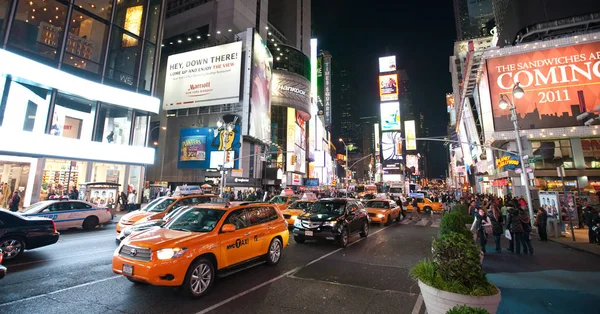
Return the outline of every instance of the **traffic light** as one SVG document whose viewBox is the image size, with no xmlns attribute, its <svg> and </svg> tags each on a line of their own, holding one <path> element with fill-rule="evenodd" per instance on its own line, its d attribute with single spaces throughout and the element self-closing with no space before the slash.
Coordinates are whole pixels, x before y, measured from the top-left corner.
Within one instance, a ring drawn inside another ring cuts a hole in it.
<svg viewBox="0 0 600 314">
<path fill-rule="evenodd" d="M 291 158 L 291 162 L 292 164 L 296 164 L 297 158 L 298 157 L 294 154 L 292 154 Z"/>
<path fill-rule="evenodd" d="M 230 155 L 228 151 L 223 152 L 225 153 L 225 164 L 230 164 L 228 163 L 232 162 L 231 153 Z"/>
</svg>

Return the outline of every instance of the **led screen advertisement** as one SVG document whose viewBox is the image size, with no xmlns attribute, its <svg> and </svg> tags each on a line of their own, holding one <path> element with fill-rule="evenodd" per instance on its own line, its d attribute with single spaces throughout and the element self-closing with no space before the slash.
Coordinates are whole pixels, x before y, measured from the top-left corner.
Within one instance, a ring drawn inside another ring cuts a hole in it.
<svg viewBox="0 0 600 314">
<path fill-rule="evenodd" d="M 391 101 L 398 100 L 398 78 L 397 74 L 390 74 L 386 75 L 379 75 L 379 81 L 380 101 Z"/>
<path fill-rule="evenodd" d="M 381 103 L 380 105 L 381 131 L 401 131 L 401 124 L 400 107 L 399 102 L 389 102 L 387 103 Z"/>
<path fill-rule="evenodd" d="M 404 122 L 404 130 L 406 134 L 406 150 L 409 151 L 416 150 L 416 136 L 415 121 L 413 120 L 408 120 Z"/>
<path fill-rule="evenodd" d="M 305 149 L 306 145 L 305 134 L 305 123 L 293 108 L 287 108 L 287 142 L 286 172 L 299 172 L 304 173 L 306 166 L 306 153 Z"/>
<path fill-rule="evenodd" d="M 317 107 L 319 116 L 324 116 L 324 100 L 325 96 L 324 89 L 324 75 L 323 60 L 324 58 L 322 54 L 319 54 L 316 60 L 317 64 L 316 69 L 316 86 L 317 90 L 315 90 Z"/>
<path fill-rule="evenodd" d="M 380 73 L 391 72 L 396 71 L 396 56 L 388 56 L 384 57 L 380 57 L 379 60 L 379 69 Z"/>
<path fill-rule="evenodd" d="M 164 100 L 164 110 L 171 110 L 223 104 L 239 102 L 242 58 L 241 59 L 242 41 L 173 55 L 169 56 L 166 69 Z"/>
<path fill-rule="evenodd" d="M 273 58 L 261 36 L 257 33 L 254 33 L 252 55 L 251 82 L 250 108 L 249 127 L 248 135 L 260 140 L 267 141 L 271 139 L 270 133 L 271 131 L 271 97 L 272 75 Z"/>
<path fill-rule="evenodd" d="M 419 160 L 418 156 L 414 155 L 406 155 L 406 167 L 410 169 L 414 169 L 413 173 L 414 175 L 418 175 L 420 174 L 419 171 L 418 160 Z"/>
<path fill-rule="evenodd" d="M 311 110 L 310 89 L 310 81 L 300 75 L 280 70 L 275 70 L 273 73 L 273 79 L 271 95 L 272 95 L 272 105 L 290 107 L 310 115 Z"/>
<path fill-rule="evenodd" d="M 381 134 L 381 151 L 383 162 L 391 160 L 397 161 L 402 159 L 402 136 L 400 132 L 385 132 Z"/>
<path fill-rule="evenodd" d="M 557 47 L 519 54 L 515 54 L 487 59 L 487 70 L 489 81 L 492 109 L 496 131 L 512 130 L 513 126 L 510 117 L 510 111 L 499 109 L 500 93 L 504 94 L 510 97 L 514 82 L 519 82 L 525 93 L 521 99 L 513 99 L 519 119 L 519 124 L 522 129 L 532 129 L 565 127 L 583 125 L 583 121 L 577 121 L 576 118 L 580 113 L 592 110 L 600 104 L 600 42 L 595 42 L 564 47 Z"/>
</svg>

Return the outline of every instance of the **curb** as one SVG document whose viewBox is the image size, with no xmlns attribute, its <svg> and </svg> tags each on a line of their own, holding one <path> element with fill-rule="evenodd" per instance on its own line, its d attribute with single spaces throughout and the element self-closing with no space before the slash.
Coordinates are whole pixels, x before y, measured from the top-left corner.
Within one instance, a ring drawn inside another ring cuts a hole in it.
<svg viewBox="0 0 600 314">
<path fill-rule="evenodd" d="M 591 254 L 596 256 L 600 256 L 600 253 L 598 253 L 581 248 L 573 245 L 570 245 L 566 243 L 550 239 L 549 237 L 548 240 L 548 241 L 559 244 L 566 247 L 570 248 L 577 251 L 586 253 Z"/>
</svg>

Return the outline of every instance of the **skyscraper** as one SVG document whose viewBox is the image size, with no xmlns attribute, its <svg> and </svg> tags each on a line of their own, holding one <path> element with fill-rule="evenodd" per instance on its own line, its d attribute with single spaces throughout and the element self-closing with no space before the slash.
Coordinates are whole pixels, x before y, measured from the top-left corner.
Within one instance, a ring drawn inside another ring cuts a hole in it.
<svg viewBox="0 0 600 314">
<path fill-rule="evenodd" d="M 284 34 L 287 40 L 287 44 L 291 45 L 302 51 L 305 55 L 310 56 L 311 22 L 311 0 L 270 0 L 268 3 L 268 20 L 271 25 Z"/>
<path fill-rule="evenodd" d="M 333 84 L 333 128 L 334 138 L 342 137 L 347 143 L 352 143 L 356 144 L 358 132 L 356 125 L 358 121 L 356 114 L 357 106 L 356 101 L 357 97 L 356 93 L 357 87 L 352 75 L 351 72 L 345 69 L 337 71 L 334 70 L 332 82 Z"/>
<path fill-rule="evenodd" d="M 454 0 L 454 8 L 456 28 L 457 36 L 457 40 L 462 40 L 479 37 L 489 36 L 491 30 L 494 26 L 494 9 L 492 0 Z"/>
<path fill-rule="evenodd" d="M 356 143 L 362 151 L 364 156 L 374 153 L 375 146 L 375 142 L 374 125 L 379 122 L 379 116 L 366 116 L 359 118 L 360 133 L 361 135 L 360 139 L 360 143 Z"/>
</svg>

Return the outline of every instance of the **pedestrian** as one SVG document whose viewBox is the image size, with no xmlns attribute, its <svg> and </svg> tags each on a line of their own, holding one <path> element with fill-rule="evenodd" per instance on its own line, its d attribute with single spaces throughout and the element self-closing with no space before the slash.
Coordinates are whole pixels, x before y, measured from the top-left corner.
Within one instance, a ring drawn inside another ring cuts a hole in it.
<svg viewBox="0 0 600 314">
<path fill-rule="evenodd" d="M 519 211 L 519 219 L 522 224 L 523 228 L 522 245 L 523 243 L 523 253 L 533 255 L 533 249 L 531 241 L 531 233 L 532 229 L 530 217 L 526 210 L 522 207 Z"/>
<path fill-rule="evenodd" d="M 519 210 L 513 207 L 508 209 L 506 229 L 510 230 L 511 238 L 509 241 L 509 249 L 507 250 L 520 255 L 521 245 L 523 241 L 523 232 L 524 234 L 523 225 L 519 218 Z"/>
<path fill-rule="evenodd" d="M 5 182 L 2 187 L 2 193 L 3 197 L 2 202 L 2 208 L 9 208 L 9 204 L 11 197 L 11 190 L 8 184 L 8 183 Z"/>
<path fill-rule="evenodd" d="M 402 202 L 401 198 L 399 197 L 397 197 L 396 202 L 400 209 L 401 217 L 401 219 L 403 219 L 407 216 L 406 211 Z"/>
<path fill-rule="evenodd" d="M 14 191 L 13 195 L 9 202 L 9 210 L 12 212 L 16 212 L 18 211 L 21 199 L 18 191 Z"/>
<path fill-rule="evenodd" d="M 121 211 L 126 211 L 124 210 L 128 209 L 127 200 L 127 196 L 125 193 L 125 191 L 121 191 L 120 195 L 119 196 L 119 200 Z"/>
<path fill-rule="evenodd" d="M 503 223 L 504 221 L 500 211 L 499 211 L 497 205 L 493 204 L 490 211 L 488 215 L 492 225 L 492 232 L 494 240 L 496 247 L 496 251 L 501 254 L 501 244 L 500 240 L 503 233 Z"/>
<path fill-rule="evenodd" d="M 477 212 L 477 208 L 475 200 L 474 202 L 473 200 L 470 204 L 469 211 L 469 215 L 473 217 L 475 216 Z"/>
<path fill-rule="evenodd" d="M 420 220 L 422 219 L 420 214 L 420 210 L 418 206 L 418 201 L 416 197 L 413 197 L 411 205 L 413 209 L 413 215 L 414 217 L 415 213 L 418 218 L 418 220 Z"/>
<path fill-rule="evenodd" d="M 134 211 L 135 209 L 136 196 L 136 192 L 134 189 L 130 194 L 129 192 L 127 203 L 128 201 L 128 212 Z"/>
<path fill-rule="evenodd" d="M 589 243 L 594 244 L 596 243 L 596 237 L 595 233 L 593 229 L 594 225 L 594 220 L 598 215 L 598 213 L 595 208 L 591 207 L 587 201 L 586 203 L 583 211 L 585 223 L 588 229 L 588 237 Z"/>
<path fill-rule="evenodd" d="M 483 209 L 479 209 L 475 216 L 474 221 L 471 227 L 471 231 L 474 231 L 479 242 L 481 247 L 481 251 L 485 254 L 486 253 L 487 235 L 485 226 L 491 224 L 490 218 L 488 217 L 486 213 Z"/>
<path fill-rule="evenodd" d="M 540 207 L 536 216 L 535 226 L 538 228 L 538 232 L 540 237 L 540 241 L 546 242 L 548 241 L 547 234 L 547 223 L 548 215 L 545 209 L 546 208 Z"/>
<path fill-rule="evenodd" d="M 503 206 L 501 207 L 501 211 L 502 219 L 503 221 L 507 221 L 506 218 L 507 220 L 508 204 L 507 202 L 504 202 Z"/>
</svg>

